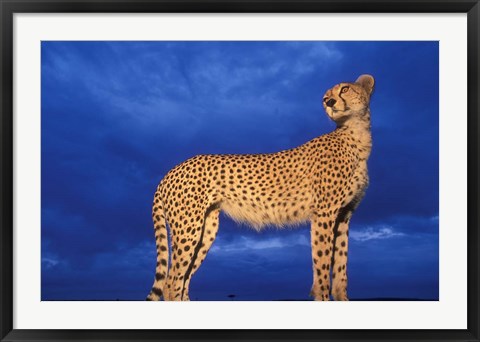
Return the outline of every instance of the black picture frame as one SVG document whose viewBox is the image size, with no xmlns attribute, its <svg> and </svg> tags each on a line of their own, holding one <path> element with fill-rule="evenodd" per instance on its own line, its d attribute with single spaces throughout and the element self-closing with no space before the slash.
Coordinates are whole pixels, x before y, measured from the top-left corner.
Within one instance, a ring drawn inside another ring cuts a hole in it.
<svg viewBox="0 0 480 342">
<path fill-rule="evenodd" d="M 0 92 L 1 114 L 1 147 L 0 151 L 1 169 L 0 185 L 1 191 L 1 220 L 0 239 L 1 243 L 0 264 L 0 341 L 74 340 L 78 341 L 139 340 L 181 341 L 194 340 L 333 340 L 337 341 L 376 340 L 417 341 L 428 340 L 463 341 L 479 341 L 479 250 L 480 243 L 478 231 L 479 215 L 478 197 L 479 191 L 479 99 L 479 27 L 480 5 L 478 0 L 410 0 L 396 1 L 374 0 L 285 0 L 235 0 L 231 1 L 211 0 L 188 1 L 178 0 L 123 0 L 118 1 L 102 0 L 33 0 L 29 1 L 13 0 L 0 0 L 1 40 L 1 87 Z M 25 330 L 13 329 L 13 195 L 13 62 L 13 17 L 15 13 L 96 13 L 184 12 L 197 13 L 259 12 L 296 13 L 307 12 L 344 13 L 467 13 L 468 38 L 468 179 L 468 298 L 467 329 L 463 330 L 257 330 L 68 330 Z"/>
</svg>

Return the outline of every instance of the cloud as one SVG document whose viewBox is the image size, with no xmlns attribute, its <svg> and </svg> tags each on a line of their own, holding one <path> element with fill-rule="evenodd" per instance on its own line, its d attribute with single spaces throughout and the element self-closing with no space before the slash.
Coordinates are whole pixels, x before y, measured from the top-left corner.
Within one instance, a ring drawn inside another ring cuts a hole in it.
<svg viewBox="0 0 480 342">
<path fill-rule="evenodd" d="M 428 216 L 423 216 L 397 215 L 386 218 L 380 222 L 379 221 L 373 222 L 369 225 L 364 225 L 362 229 L 357 229 L 355 224 L 350 226 L 350 238 L 355 241 L 362 242 L 372 240 L 381 240 L 408 236 L 433 235 L 438 234 L 438 215 Z"/>
<path fill-rule="evenodd" d="M 43 257 L 41 260 L 41 265 L 43 269 L 48 269 L 53 268 L 59 264 L 59 260 L 51 258 Z"/>
<path fill-rule="evenodd" d="M 332 63 L 338 63 L 343 57 L 343 53 L 335 47 L 333 43 L 321 42 L 312 42 L 308 43 L 302 42 L 289 42 L 287 46 L 299 51 L 300 51 L 298 57 L 291 67 L 293 71 L 299 75 L 310 74 L 318 69 L 320 60 L 326 60 Z"/>
<path fill-rule="evenodd" d="M 300 233 L 296 235 L 289 234 L 281 237 L 269 237 L 265 238 L 242 236 L 233 240 L 234 241 L 225 242 L 218 238 L 210 252 L 215 253 L 225 253 L 238 252 L 248 250 L 261 250 L 299 246 L 310 246 L 310 242 L 306 236 Z M 283 233 L 279 232 L 277 233 L 280 235 Z"/>
<path fill-rule="evenodd" d="M 390 239 L 390 238 L 403 236 L 406 234 L 395 232 L 391 227 L 385 226 L 387 227 L 375 228 L 370 227 L 364 230 L 360 231 L 351 231 L 349 235 L 351 239 L 361 242 L 377 239 Z"/>
<path fill-rule="evenodd" d="M 136 269 L 144 269 L 146 265 L 154 264 L 156 253 L 153 239 L 146 241 L 142 241 L 133 245 L 133 244 L 125 242 L 116 245 L 114 249 L 112 249 L 108 252 L 97 254 L 93 266 L 94 268 L 99 269 L 127 270 Z"/>
<path fill-rule="evenodd" d="M 143 300 L 151 287 L 155 268 L 155 246 L 153 240 L 129 244 L 125 243 L 119 244 L 112 241 L 110 250 L 93 254 L 88 267 L 79 267 L 78 260 L 68 261 L 62 259 L 50 257 L 51 253 L 47 253 L 48 257 L 42 257 L 42 300 L 70 300 L 74 299 L 91 300 L 113 300 L 117 299 L 128 300 Z"/>
</svg>

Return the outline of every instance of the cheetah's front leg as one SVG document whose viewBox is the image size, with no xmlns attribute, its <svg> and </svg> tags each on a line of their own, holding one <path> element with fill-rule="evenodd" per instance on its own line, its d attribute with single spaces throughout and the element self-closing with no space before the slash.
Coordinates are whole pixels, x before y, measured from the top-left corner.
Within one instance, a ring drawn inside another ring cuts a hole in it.
<svg viewBox="0 0 480 342">
<path fill-rule="evenodd" d="M 338 216 L 337 225 L 335 231 L 335 243 L 332 273 L 332 295 L 335 301 L 348 301 L 347 292 L 347 266 L 348 244 L 348 240 L 349 222 L 352 214 L 351 210 Z"/>
<path fill-rule="evenodd" d="M 330 284 L 330 269 L 332 257 L 333 243 L 333 229 L 335 220 L 332 209 L 325 214 L 325 216 L 315 214 L 311 219 L 311 240 L 312 248 L 313 270 L 313 284 L 311 294 L 315 300 L 329 301 Z"/>
</svg>

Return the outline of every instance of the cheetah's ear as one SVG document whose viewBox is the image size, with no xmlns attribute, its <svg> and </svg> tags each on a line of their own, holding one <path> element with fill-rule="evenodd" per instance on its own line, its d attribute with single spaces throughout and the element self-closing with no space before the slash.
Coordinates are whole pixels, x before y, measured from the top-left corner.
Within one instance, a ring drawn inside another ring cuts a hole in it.
<svg viewBox="0 0 480 342">
<path fill-rule="evenodd" d="M 367 92 L 370 95 L 372 93 L 374 86 L 375 81 L 374 80 L 373 76 L 366 74 L 359 76 L 357 80 L 356 79 L 356 83 L 360 84 Z"/>
</svg>

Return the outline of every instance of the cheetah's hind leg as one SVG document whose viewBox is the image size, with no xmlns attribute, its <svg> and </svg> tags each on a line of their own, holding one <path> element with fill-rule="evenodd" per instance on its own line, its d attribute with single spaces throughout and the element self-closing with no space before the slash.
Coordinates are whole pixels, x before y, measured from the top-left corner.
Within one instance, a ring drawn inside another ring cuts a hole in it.
<svg viewBox="0 0 480 342">
<path fill-rule="evenodd" d="M 191 278 L 198 269 L 204 260 L 214 241 L 216 237 L 218 231 L 219 225 L 219 215 L 220 209 L 219 210 L 216 206 L 207 212 L 205 221 L 204 234 L 197 256 L 194 261 L 193 266 L 188 278 L 185 281 L 184 293 L 182 299 L 183 300 L 189 300 L 189 287 Z"/>
<path fill-rule="evenodd" d="M 218 229 L 218 221 L 219 209 L 216 207 L 212 207 L 205 211 L 204 217 L 196 217 L 194 223 L 174 222 L 169 222 L 170 227 L 175 227 L 172 231 L 172 265 L 169 273 L 165 290 L 165 300 L 189 300 L 189 286 L 191 278 L 195 271 L 199 268 L 214 240 Z M 189 213 L 185 213 L 187 217 L 192 217 Z"/>
</svg>

